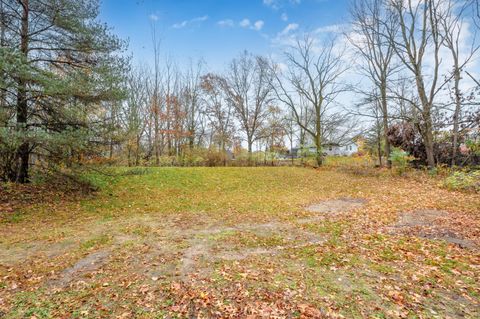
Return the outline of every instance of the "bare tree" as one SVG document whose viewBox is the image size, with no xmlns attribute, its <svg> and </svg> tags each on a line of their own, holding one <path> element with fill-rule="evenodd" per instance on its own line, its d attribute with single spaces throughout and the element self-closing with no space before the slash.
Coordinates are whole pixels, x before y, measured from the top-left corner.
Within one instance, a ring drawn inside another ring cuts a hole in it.
<svg viewBox="0 0 480 319">
<path fill-rule="evenodd" d="M 379 93 L 379 103 L 373 103 L 372 105 L 380 107 L 383 131 L 384 144 L 384 148 L 387 159 L 387 166 L 391 168 L 391 162 L 388 158 L 390 151 L 390 143 L 388 139 L 389 117 L 388 96 L 387 98 L 388 82 L 389 78 L 395 70 L 393 61 L 394 53 L 393 42 L 388 40 L 385 36 L 390 29 L 392 34 L 396 33 L 397 24 L 393 16 L 388 14 L 385 5 L 385 0 L 357 0 L 352 3 L 351 14 L 353 18 L 353 34 L 349 36 L 350 43 L 354 46 L 365 63 L 361 67 L 363 75 L 369 78 Z M 376 110 L 373 114 L 379 114 Z M 381 163 L 381 153 L 380 155 L 380 165 Z"/>
<path fill-rule="evenodd" d="M 186 116 L 186 123 L 188 135 L 189 148 L 193 149 L 197 135 L 197 129 L 200 124 L 200 118 L 202 114 L 201 109 L 201 78 L 203 63 L 200 59 L 195 66 L 191 61 L 189 67 L 184 76 L 183 100 Z"/>
<path fill-rule="evenodd" d="M 231 103 L 228 103 L 225 91 L 226 84 L 225 79 L 217 75 L 210 73 L 202 77 L 201 87 L 204 94 L 203 97 L 203 101 L 205 105 L 205 113 L 209 120 L 209 123 L 212 129 L 213 140 L 218 144 L 220 150 L 225 152 L 227 145 L 231 143 L 233 139 L 234 124 L 233 123 L 233 107 Z"/>
<path fill-rule="evenodd" d="M 275 73 L 274 89 L 277 99 L 283 103 L 291 109 L 298 125 L 313 138 L 316 148 L 316 160 L 318 165 L 322 165 L 323 159 L 322 144 L 327 134 L 333 136 L 333 132 L 345 118 L 336 113 L 330 112 L 340 93 L 346 91 L 346 87 L 340 80 L 341 76 L 347 71 L 348 67 L 342 59 L 345 50 L 337 47 L 335 40 L 327 41 L 320 47 L 316 49 L 314 39 L 308 35 L 302 39 L 298 39 L 291 51 L 286 53 L 287 70 L 283 73 L 277 68 Z M 308 116 L 309 112 L 314 116 Z"/>
<path fill-rule="evenodd" d="M 263 137 L 259 134 L 268 114 L 268 107 L 272 100 L 272 75 L 269 63 L 265 58 L 259 56 L 255 56 L 245 51 L 242 55 L 231 62 L 226 78 L 226 90 L 229 102 L 233 107 L 241 129 L 246 136 L 249 156 L 251 157 L 253 143 Z"/>
<path fill-rule="evenodd" d="M 271 105 L 273 106 L 269 106 L 269 110 L 268 115 L 265 126 L 263 127 L 262 140 L 265 147 L 264 158 L 264 165 L 267 165 L 267 156 L 270 152 L 271 160 L 271 165 L 274 166 L 274 155 L 285 148 L 285 138 L 287 135 L 287 128 L 285 124 L 283 111 L 280 107 Z"/>
<path fill-rule="evenodd" d="M 477 28 L 479 28 L 480 26 L 480 0 L 470 0 L 470 7 L 471 7 L 473 12 L 472 17 L 472 19 Z"/>
<path fill-rule="evenodd" d="M 440 51 L 444 41 L 440 28 L 440 21 L 444 19 L 440 1 L 434 0 L 415 1 L 411 0 L 390 0 L 389 5 L 400 29 L 397 33 L 397 27 L 387 29 L 389 38 L 396 53 L 402 63 L 414 78 L 416 89 L 420 103 L 410 103 L 417 108 L 420 122 L 416 123 L 420 129 L 425 145 L 428 166 L 432 169 L 435 165 L 434 146 L 434 132 L 432 114 L 435 106 L 436 98 L 445 83 L 439 83 L 439 69 L 441 64 Z"/>
<path fill-rule="evenodd" d="M 122 106 L 122 114 L 121 118 L 126 137 L 125 136 L 127 151 L 128 166 L 139 165 L 142 139 L 145 133 L 147 122 L 146 120 L 148 104 L 147 79 L 147 71 L 143 68 L 139 67 L 132 70 L 127 78 L 127 97 Z M 132 156 L 133 155 L 134 161 L 132 161 Z"/>
<path fill-rule="evenodd" d="M 158 38 L 156 26 L 153 21 L 151 27 L 151 31 L 153 50 L 154 58 L 153 81 L 153 94 L 151 97 L 151 114 L 153 121 L 153 146 L 155 158 L 155 164 L 158 166 L 160 162 L 160 152 L 161 154 L 159 137 L 160 133 L 160 115 L 161 111 L 160 88 L 161 77 L 160 70 L 160 48 L 161 42 L 159 38 Z"/>
<path fill-rule="evenodd" d="M 460 122 L 461 113 L 463 108 L 464 94 L 461 89 L 462 74 L 464 70 L 479 49 L 479 46 L 475 44 L 475 39 L 472 40 L 472 44 L 467 52 L 465 49 L 462 53 L 461 42 L 462 31 L 464 33 L 466 11 L 470 8 L 468 2 L 460 3 L 450 0 L 444 0 L 443 7 L 446 13 L 444 19 L 440 20 L 445 46 L 451 54 L 452 64 L 451 75 L 448 76 L 447 79 L 453 78 L 453 86 L 452 88 L 454 109 L 453 113 L 452 152 L 451 164 L 455 165 L 457 156 Z"/>
<path fill-rule="evenodd" d="M 294 156 L 297 155 L 291 153 L 293 149 L 295 140 L 297 136 L 296 137 L 298 125 L 296 123 L 293 112 L 294 111 L 288 110 L 289 111 L 286 115 L 283 120 L 283 125 L 285 129 L 286 136 L 288 140 L 289 144 L 290 151 L 289 154 L 291 161 L 292 166 L 294 163 Z"/>
<path fill-rule="evenodd" d="M 179 119 L 175 115 L 179 115 L 178 110 L 178 98 L 180 95 L 181 89 L 181 85 L 180 81 L 181 75 L 176 64 L 173 59 L 168 58 L 163 69 L 163 78 L 161 95 L 163 104 L 161 118 L 163 123 L 162 124 L 161 134 L 162 138 L 162 149 L 165 148 L 168 155 L 173 155 L 177 150 L 174 146 L 175 138 L 178 134 Z"/>
</svg>

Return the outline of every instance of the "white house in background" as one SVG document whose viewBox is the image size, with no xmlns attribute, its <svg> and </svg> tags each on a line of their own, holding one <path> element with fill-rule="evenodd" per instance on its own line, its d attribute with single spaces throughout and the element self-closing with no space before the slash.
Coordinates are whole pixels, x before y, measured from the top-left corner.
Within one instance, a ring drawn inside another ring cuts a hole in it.
<svg viewBox="0 0 480 319">
<path fill-rule="evenodd" d="M 350 156 L 358 152 L 358 144 L 352 141 L 349 141 L 349 142 L 342 144 L 331 143 L 323 145 L 323 153 L 328 155 L 331 156 Z"/>
<path fill-rule="evenodd" d="M 322 145 L 323 150 L 323 154 L 329 156 L 350 156 L 358 152 L 358 148 L 359 148 L 357 143 L 353 141 L 349 141 L 343 144 L 335 143 L 327 143 Z M 293 148 L 290 153 L 295 157 L 302 157 L 302 152 L 306 152 L 312 154 L 316 153 L 316 147 L 314 146 L 303 148 Z"/>
</svg>

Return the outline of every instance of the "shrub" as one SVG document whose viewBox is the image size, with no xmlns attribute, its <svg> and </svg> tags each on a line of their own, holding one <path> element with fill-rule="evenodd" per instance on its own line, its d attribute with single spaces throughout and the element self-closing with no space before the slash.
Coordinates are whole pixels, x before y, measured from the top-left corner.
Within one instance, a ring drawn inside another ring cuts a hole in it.
<svg viewBox="0 0 480 319">
<path fill-rule="evenodd" d="M 466 150 L 465 150 L 468 154 L 468 152 L 472 153 L 476 155 L 480 155 L 480 141 L 472 140 L 467 140 L 465 144 Z"/>
<path fill-rule="evenodd" d="M 392 163 L 392 165 L 397 171 L 400 175 L 404 174 L 409 165 L 415 158 L 409 154 L 409 153 L 399 148 L 394 148 L 392 152 L 391 151 L 390 156 L 389 158 Z"/>
<path fill-rule="evenodd" d="M 159 157 L 159 162 L 158 166 L 164 167 L 165 166 L 174 166 L 175 160 L 176 160 L 175 156 L 168 156 L 164 155 Z M 154 166 L 155 164 L 155 159 L 152 159 L 151 161 L 151 165 Z"/>
<path fill-rule="evenodd" d="M 227 164 L 228 158 L 227 154 L 224 152 L 212 149 L 208 151 L 206 155 L 206 165 L 209 166 L 223 166 Z"/>
<path fill-rule="evenodd" d="M 480 170 L 470 171 L 471 172 L 463 171 L 458 171 L 447 177 L 444 181 L 444 186 L 449 189 L 454 190 L 471 191 L 480 192 Z"/>
</svg>

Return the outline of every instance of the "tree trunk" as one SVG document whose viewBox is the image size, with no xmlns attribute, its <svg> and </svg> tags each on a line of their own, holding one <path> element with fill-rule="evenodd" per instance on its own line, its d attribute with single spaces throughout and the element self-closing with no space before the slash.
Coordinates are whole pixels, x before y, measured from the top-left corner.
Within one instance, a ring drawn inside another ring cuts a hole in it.
<svg viewBox="0 0 480 319">
<path fill-rule="evenodd" d="M 18 86 L 17 97 L 17 130 L 22 132 L 24 138 L 26 138 L 28 114 L 27 91 L 27 83 L 23 78 L 19 78 L 17 82 Z M 17 151 L 17 157 L 19 162 L 16 179 L 16 182 L 21 183 L 27 183 L 29 180 L 29 159 L 30 147 L 28 141 L 25 140 L 20 146 Z M 22 15 L 20 37 L 21 39 L 20 48 L 21 53 L 27 62 L 28 56 L 28 44 L 29 40 L 28 36 L 29 22 L 29 0 L 24 0 L 22 4 L 23 10 Z"/>
<path fill-rule="evenodd" d="M 109 160 L 111 161 L 113 158 L 113 151 L 114 145 L 113 138 L 110 138 L 109 154 Z"/>
<path fill-rule="evenodd" d="M 254 142 L 249 139 L 248 142 L 248 152 L 251 156 L 252 153 L 253 143 Z"/>
<path fill-rule="evenodd" d="M 5 42 L 6 36 L 5 38 L 6 30 L 6 25 L 4 7 L 4 1 L 2 0 L 0 0 L 0 41 L 0 45 L 1 47 L 5 46 Z"/>
<path fill-rule="evenodd" d="M 248 151 L 248 165 L 251 166 L 252 164 L 252 155 L 253 141 L 251 137 L 249 136 L 247 137 Z"/>
<path fill-rule="evenodd" d="M 299 139 L 300 146 L 300 150 L 301 154 L 300 158 L 300 162 L 303 166 L 304 160 L 304 151 L 305 135 L 303 130 L 301 128 L 300 135 L 300 141 Z"/>
<path fill-rule="evenodd" d="M 19 80 L 18 83 L 19 86 L 17 96 L 17 130 L 23 133 L 23 138 L 26 139 L 27 129 L 28 107 L 26 97 L 26 84 L 24 80 Z M 21 183 L 27 183 L 29 180 L 29 155 L 30 149 L 28 141 L 24 140 L 20 146 L 17 151 L 17 158 L 19 162 L 17 170 L 16 182 Z"/>
<path fill-rule="evenodd" d="M 426 121 L 425 125 L 424 142 L 426 151 L 428 168 L 432 170 L 435 166 L 434 146 L 433 135 L 432 125 L 431 121 Z"/>
<path fill-rule="evenodd" d="M 6 32 L 6 25 L 4 7 L 3 0 L 0 0 L 0 47 L 4 47 L 5 46 Z M 5 105 L 5 97 L 6 95 L 5 90 L 0 90 L 0 109 L 3 109 Z M 3 79 L 5 75 L 4 72 L 1 72 L 0 75 Z"/>
<path fill-rule="evenodd" d="M 379 166 L 381 167 L 383 166 L 382 159 L 382 152 L 381 141 L 379 137 L 378 144 L 378 148 L 377 152 L 378 150 Z M 388 168 L 388 163 L 387 166 Z"/>
<path fill-rule="evenodd" d="M 381 136 L 381 129 L 379 124 L 379 120 L 377 117 L 377 140 L 378 144 L 377 145 L 377 149 L 379 161 L 379 166 L 381 167 L 383 166 L 382 159 L 382 153 Z M 389 156 L 389 154 L 387 154 L 387 159 Z"/>
<path fill-rule="evenodd" d="M 320 110 L 322 103 L 321 101 L 320 103 L 316 108 L 316 134 L 314 137 L 316 149 L 316 160 L 318 167 L 322 166 L 323 162 L 322 145 L 322 141 L 321 120 L 321 114 Z M 321 100 L 323 101 L 323 97 Z"/>
<path fill-rule="evenodd" d="M 293 167 L 294 163 L 294 157 L 293 157 L 294 155 L 292 151 L 293 151 L 293 135 L 292 133 L 290 140 L 290 150 L 291 164 Z"/>
<path fill-rule="evenodd" d="M 227 155 L 225 143 L 222 137 L 221 145 L 221 149 L 223 157 L 223 165 L 226 166 L 227 166 Z"/>
<path fill-rule="evenodd" d="M 127 146 L 127 155 L 128 167 L 131 167 L 132 166 L 131 155 L 131 146 Z"/>
<path fill-rule="evenodd" d="M 316 160 L 317 164 L 319 167 L 323 165 L 323 161 L 322 146 L 322 140 L 321 135 L 317 134 L 315 137 L 316 155 Z"/>
<path fill-rule="evenodd" d="M 417 90 L 420 100 L 422 104 L 422 118 L 424 122 L 423 129 L 423 135 L 426 152 L 427 158 L 427 164 L 429 169 L 433 169 L 435 166 L 434 148 L 433 133 L 433 127 L 431 113 L 431 105 L 426 95 L 425 91 L 425 87 L 422 76 L 418 71 L 415 75 L 416 80 Z"/>
<path fill-rule="evenodd" d="M 268 165 L 267 164 L 267 150 L 268 148 L 266 144 L 265 148 L 264 157 L 264 166 Z"/>
<path fill-rule="evenodd" d="M 135 166 L 139 166 L 140 150 L 140 138 L 141 137 L 137 136 L 136 140 L 136 144 L 135 161 Z"/>
<path fill-rule="evenodd" d="M 168 94 L 167 101 L 167 110 L 166 117 L 167 119 L 166 124 L 167 124 L 166 128 L 167 148 L 167 153 L 169 156 L 173 155 L 172 150 L 171 130 L 171 125 L 170 120 L 171 122 L 170 105 L 170 97 Z"/>
<path fill-rule="evenodd" d="M 454 82 L 455 104 L 455 110 L 453 116 L 453 120 L 452 153 L 452 159 L 451 164 L 452 166 L 456 165 L 456 161 L 458 145 L 459 124 L 459 120 L 461 109 L 461 94 L 459 86 L 460 80 L 460 71 L 458 67 L 456 67 L 455 70 Z"/>
<path fill-rule="evenodd" d="M 154 113 L 155 111 L 154 118 L 154 144 L 155 158 L 155 162 L 156 166 L 159 166 L 160 161 L 159 160 L 160 155 L 159 148 L 159 111 L 157 101 L 157 95 L 153 98 L 155 99 L 154 104 L 155 102 L 154 109 Z"/>
<path fill-rule="evenodd" d="M 388 131 L 389 127 L 388 118 L 388 111 L 387 98 L 386 87 L 385 83 L 383 83 L 381 89 L 381 98 L 382 110 L 383 130 L 385 147 L 385 151 L 387 163 L 387 167 L 391 169 L 392 165 L 390 158 L 391 147 L 390 144 L 388 137 Z"/>
<path fill-rule="evenodd" d="M 190 134 L 189 139 L 189 149 L 192 150 L 194 149 L 195 135 L 195 130 L 193 129 L 191 129 L 189 133 Z"/>
</svg>

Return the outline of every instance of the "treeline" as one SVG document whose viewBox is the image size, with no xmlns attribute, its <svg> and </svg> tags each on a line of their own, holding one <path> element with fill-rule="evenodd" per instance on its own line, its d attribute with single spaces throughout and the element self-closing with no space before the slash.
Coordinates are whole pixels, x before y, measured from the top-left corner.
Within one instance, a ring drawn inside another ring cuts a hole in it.
<svg viewBox="0 0 480 319">
<path fill-rule="evenodd" d="M 156 66 L 152 69 L 141 67 L 133 68 L 127 79 L 126 89 L 129 93 L 126 102 L 117 104 L 112 110 L 111 124 L 112 126 L 111 147 L 107 158 L 114 160 L 126 159 L 128 165 L 137 165 L 148 163 L 155 165 L 223 165 L 233 159 L 253 161 L 259 158 L 253 154 L 253 150 L 262 150 L 263 154 L 284 151 L 284 138 L 286 134 L 285 119 L 281 110 L 274 102 L 271 83 L 273 74 L 269 62 L 264 58 L 245 52 L 232 61 L 225 76 L 205 72 L 205 65 L 201 61 L 191 62 L 187 70 L 182 70 L 171 61 L 167 61 L 162 67 Z M 242 149 L 242 142 L 247 149 Z"/>
<path fill-rule="evenodd" d="M 136 67 L 129 74 L 126 87 L 128 97 L 126 102 L 117 104 L 111 111 L 112 138 L 109 159 L 127 159 L 129 166 L 149 163 L 155 165 L 224 165 L 228 162 L 247 165 L 271 162 L 282 155 L 289 155 L 290 149 L 297 145 L 316 145 L 318 150 L 315 156 L 320 166 L 323 160 L 322 145 L 328 141 L 342 142 L 352 136 L 352 118 L 343 110 L 337 108 L 336 98 L 340 94 L 348 91 L 348 84 L 341 79 L 348 67 L 343 64 L 341 53 L 336 51 L 338 41 L 331 41 L 314 54 L 315 44 L 312 38 L 306 37 L 297 43 L 288 56 L 287 66 L 289 74 L 283 73 L 278 64 L 265 57 L 243 52 L 229 63 L 222 75 L 204 71 L 205 65 L 201 62 L 191 62 L 188 70 L 182 70 L 169 60 L 162 67 L 156 64 L 154 68 Z M 157 45 L 155 47 L 155 61 L 159 61 Z"/>
<path fill-rule="evenodd" d="M 30 166 L 49 169 L 88 163 L 107 163 L 129 165 L 213 165 L 269 163 L 288 153 L 294 147 L 313 146 L 317 165 L 322 165 L 324 158 L 323 145 L 330 143 L 341 144 L 359 135 L 367 139 L 370 152 L 378 157 L 379 163 L 390 166 L 389 155 L 394 147 L 403 148 L 418 159 L 418 164 L 433 167 L 440 163 L 455 165 L 475 164 L 478 160 L 480 114 L 478 104 L 480 85 L 475 66 L 479 55 L 477 35 L 480 20 L 478 1 L 466 0 L 353 0 L 350 11 L 351 23 L 342 30 L 328 33 L 318 30 L 294 36 L 287 29 L 283 33 L 287 45 L 280 60 L 243 52 L 229 62 L 222 73 L 212 73 L 200 59 L 180 68 L 173 59 L 164 59 L 156 29 L 152 27 L 154 65 L 133 66 L 122 54 L 125 45 L 98 22 L 98 1 L 53 0 L 48 2 L 36 0 L 0 0 L 1 85 L 0 108 L 0 179 L 21 182 L 28 182 Z"/>
</svg>

